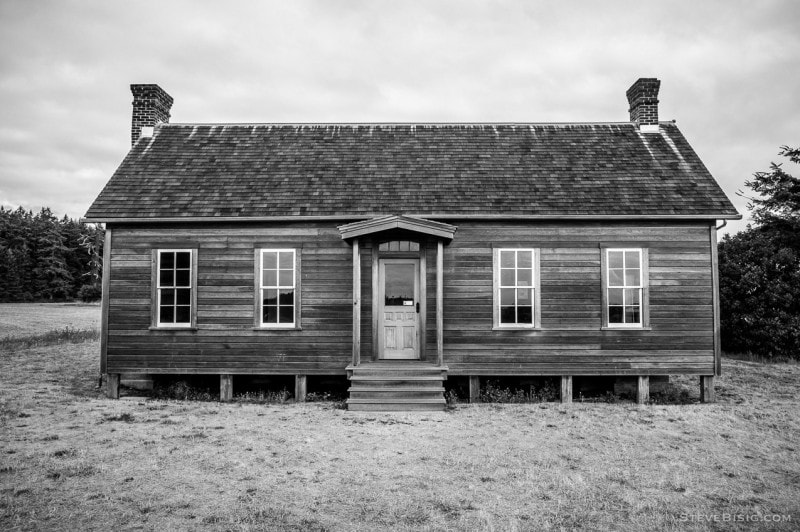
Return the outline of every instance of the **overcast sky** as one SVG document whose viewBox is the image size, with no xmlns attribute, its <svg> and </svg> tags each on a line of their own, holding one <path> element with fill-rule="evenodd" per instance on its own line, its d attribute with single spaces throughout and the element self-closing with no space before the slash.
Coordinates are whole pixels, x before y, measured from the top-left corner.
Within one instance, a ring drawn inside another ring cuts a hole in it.
<svg viewBox="0 0 800 532">
<path fill-rule="evenodd" d="M 746 215 L 745 201 L 734 194 L 755 171 L 767 169 L 782 145 L 800 146 L 800 2 L 795 0 L 747 2 L 730 0 L 665 2 L 619 1 L 329 1 L 84 1 L 0 0 L 0 203 L 6 207 L 51 208 L 57 215 L 82 216 L 129 149 L 131 102 L 129 83 L 157 83 L 175 98 L 171 122 L 470 122 L 627 121 L 626 89 L 639 77 L 661 78 L 660 119 L 674 120 L 739 210 Z M 733 222 L 734 231 L 745 225 Z"/>
</svg>

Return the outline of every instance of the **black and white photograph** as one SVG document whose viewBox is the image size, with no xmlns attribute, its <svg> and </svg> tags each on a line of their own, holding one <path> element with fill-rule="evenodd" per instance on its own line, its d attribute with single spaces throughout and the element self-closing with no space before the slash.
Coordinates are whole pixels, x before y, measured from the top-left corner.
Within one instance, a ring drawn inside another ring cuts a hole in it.
<svg viewBox="0 0 800 532">
<path fill-rule="evenodd" d="M 6 531 L 277 531 L 313 532 L 450 531 L 792 531 L 800 528 L 800 3 L 793 0 L 602 1 L 488 0 L 0 0 L 0 529 Z"/>
</svg>

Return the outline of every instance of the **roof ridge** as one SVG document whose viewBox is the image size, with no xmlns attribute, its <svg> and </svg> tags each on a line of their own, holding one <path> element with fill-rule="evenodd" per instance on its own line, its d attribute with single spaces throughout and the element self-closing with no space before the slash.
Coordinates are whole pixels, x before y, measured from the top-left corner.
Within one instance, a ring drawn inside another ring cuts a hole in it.
<svg viewBox="0 0 800 532">
<path fill-rule="evenodd" d="M 605 125 L 614 126 L 636 126 L 635 122 L 621 121 L 619 122 L 251 122 L 178 122 L 157 124 L 161 127 L 167 127 L 226 126 L 239 127 L 268 126 L 293 126 L 297 127 L 312 126 L 420 126 L 556 126 L 563 125 L 568 126 L 573 125 L 580 126 L 584 125 L 589 126 Z M 674 124 L 675 120 L 658 122 L 662 124 Z"/>
</svg>

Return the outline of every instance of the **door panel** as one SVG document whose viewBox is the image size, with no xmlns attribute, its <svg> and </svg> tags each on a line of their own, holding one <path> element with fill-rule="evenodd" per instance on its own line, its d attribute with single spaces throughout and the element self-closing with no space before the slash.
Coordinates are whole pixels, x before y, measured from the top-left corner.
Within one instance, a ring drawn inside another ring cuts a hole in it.
<svg viewBox="0 0 800 532">
<path fill-rule="evenodd" d="M 385 359 L 419 359 L 419 316 L 418 312 L 419 292 L 419 259 L 381 259 L 379 266 L 379 303 L 381 307 L 379 329 L 379 357 Z"/>
</svg>

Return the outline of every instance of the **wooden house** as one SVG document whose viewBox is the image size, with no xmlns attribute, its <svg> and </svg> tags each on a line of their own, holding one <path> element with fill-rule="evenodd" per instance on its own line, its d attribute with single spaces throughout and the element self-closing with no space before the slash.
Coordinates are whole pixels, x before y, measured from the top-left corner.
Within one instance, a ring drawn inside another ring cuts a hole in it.
<svg viewBox="0 0 800 532">
<path fill-rule="evenodd" d="M 85 221 L 105 223 L 101 372 L 108 375 L 108 395 L 117 397 L 120 374 L 220 374 L 221 398 L 228 399 L 236 375 L 295 375 L 297 398 L 303 400 L 307 375 L 347 375 L 351 381 L 348 404 L 351 409 L 443 409 L 443 380 L 450 376 L 468 376 L 473 397 L 483 376 L 560 376 L 563 401 L 571 400 L 573 376 L 616 376 L 636 379 L 640 400 L 646 401 L 650 377 L 677 374 L 699 375 L 704 399 L 713 401 L 713 378 L 720 373 L 719 318 L 716 253 L 717 221 L 741 218 L 674 123 L 658 121 L 658 80 L 642 78 L 627 91 L 630 121 L 615 123 L 375 124 L 169 124 L 172 98 L 156 85 L 133 85 L 132 148 L 87 213 Z"/>
</svg>

